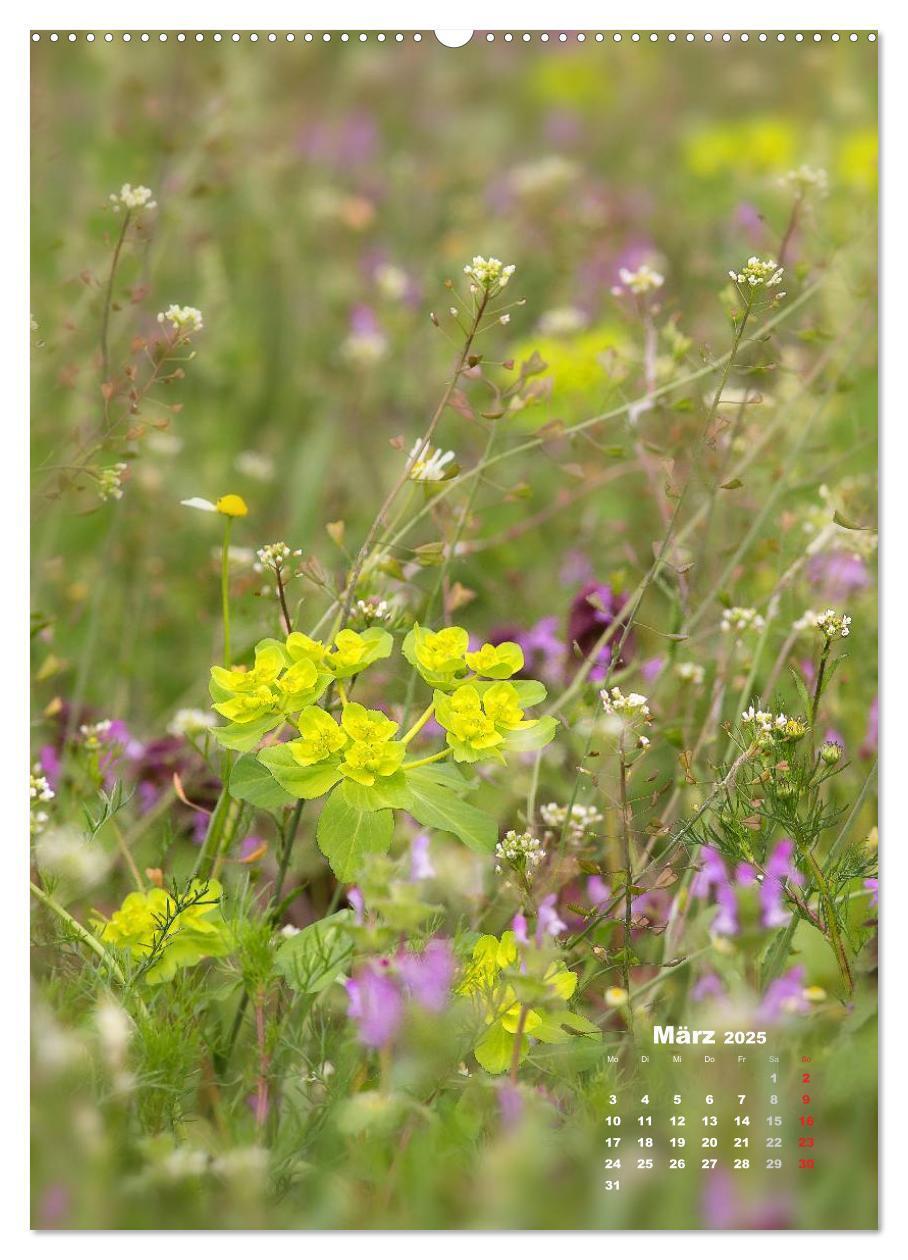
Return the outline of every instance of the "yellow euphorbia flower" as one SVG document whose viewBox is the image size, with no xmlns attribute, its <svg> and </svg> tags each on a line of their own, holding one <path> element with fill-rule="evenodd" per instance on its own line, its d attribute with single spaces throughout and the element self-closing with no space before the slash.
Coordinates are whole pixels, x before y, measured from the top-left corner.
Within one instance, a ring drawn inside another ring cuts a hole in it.
<svg viewBox="0 0 908 1260">
<path fill-rule="evenodd" d="M 262 685 L 251 691 L 245 691 L 235 695 L 224 701 L 213 704 L 213 709 L 231 722 L 240 723 L 252 722 L 275 710 L 278 703 L 278 697 L 270 687 Z"/>
<path fill-rule="evenodd" d="M 204 883 L 195 879 L 178 903 L 167 890 L 158 888 L 129 894 L 109 921 L 96 923 L 101 941 L 127 950 L 140 964 L 154 955 L 155 960 L 144 976 L 147 983 L 154 984 L 172 979 L 178 967 L 191 966 L 207 956 L 221 956 L 230 951 L 230 940 L 220 911 L 221 885 L 215 880 Z"/>
<path fill-rule="evenodd" d="M 524 1008 L 512 985 L 501 973 L 507 969 L 516 969 L 520 961 L 516 935 L 508 930 L 499 938 L 485 934 L 476 943 L 470 963 L 457 992 L 471 996 L 481 1006 L 487 1029 L 474 1048 L 474 1053 L 481 1066 L 491 1073 L 506 1071 L 513 1061 L 518 1033 L 521 1037 L 518 1062 L 525 1057 L 529 1049 L 529 1037 L 552 1043 L 564 1041 L 568 1036 L 562 1025 L 566 1023 L 582 1031 L 590 1031 L 594 1028 L 584 1017 L 575 1015 L 566 1009 L 559 1010 L 575 992 L 578 978 L 560 959 L 547 964 L 541 978 L 545 991 L 546 1008 Z M 554 1015 L 548 1007 L 549 1002 L 557 1008 Z"/>
<path fill-rule="evenodd" d="M 226 668 L 219 666 L 212 666 L 210 671 L 213 682 L 224 691 L 235 694 L 254 692 L 263 686 L 270 686 L 276 681 L 285 664 L 284 657 L 279 645 L 275 644 L 258 645 L 255 652 L 255 666 L 251 669 L 244 669 L 240 667 Z"/>
<path fill-rule="evenodd" d="M 474 762 L 484 757 L 503 760 L 500 748 L 508 732 L 528 729 L 538 724 L 536 719 L 524 720 L 524 710 L 520 704 L 517 690 L 511 683 L 499 682 L 480 691 L 469 683 L 461 685 L 449 696 L 436 691 L 435 708 L 437 720 L 447 733 L 447 741 L 457 761 Z"/>
<path fill-rule="evenodd" d="M 469 668 L 477 674 L 490 679 L 507 679 L 522 670 L 524 665 L 524 654 L 519 645 L 509 641 L 496 645 L 485 643 L 477 652 L 466 652 L 464 659 Z"/>
<path fill-rule="evenodd" d="M 447 690 L 456 685 L 456 680 L 467 672 L 467 666 L 464 657 L 469 645 L 469 637 L 467 631 L 461 627 L 453 626 L 434 632 L 416 624 L 406 637 L 402 646 L 403 655 L 416 667 L 423 679 L 431 685 Z"/>
<path fill-rule="evenodd" d="M 393 644 L 392 635 L 376 626 L 360 633 L 349 629 L 342 629 L 335 638 L 332 651 L 324 658 L 324 662 L 337 679 L 346 679 L 360 672 L 375 661 L 386 657 L 390 654 Z"/>
<path fill-rule="evenodd" d="M 386 742 L 392 739 L 400 725 L 387 717 L 383 712 L 376 710 L 367 710 L 362 704 L 350 703 L 344 707 L 342 718 L 343 728 L 352 739 L 367 742 Z"/>
<path fill-rule="evenodd" d="M 348 737 L 332 716 L 320 708 L 314 706 L 304 710 L 299 716 L 298 722 L 301 738 L 290 741 L 287 745 L 296 761 L 303 766 L 310 766 L 326 760 L 338 753 L 348 743 Z"/>
<path fill-rule="evenodd" d="M 323 662 L 327 653 L 327 649 L 323 642 L 313 639 L 301 632 L 296 631 L 291 633 L 286 640 L 286 650 L 289 657 L 293 662 L 308 660 L 318 665 Z"/>
</svg>

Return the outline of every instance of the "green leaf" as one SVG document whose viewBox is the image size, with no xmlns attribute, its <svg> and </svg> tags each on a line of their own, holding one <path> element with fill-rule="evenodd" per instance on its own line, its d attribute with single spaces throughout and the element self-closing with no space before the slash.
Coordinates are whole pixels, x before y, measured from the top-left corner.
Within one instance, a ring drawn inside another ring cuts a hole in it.
<svg viewBox="0 0 908 1260">
<path fill-rule="evenodd" d="M 367 810 L 358 809 L 348 798 L 345 783 L 330 795 L 320 815 L 316 835 L 319 848 L 328 860 L 335 875 L 341 882 L 350 882 L 357 877 L 366 853 L 386 853 L 390 846 L 393 830 L 393 815 L 391 809 Z"/>
<path fill-rule="evenodd" d="M 405 808 L 408 797 L 406 778 L 402 771 L 398 771 L 394 774 L 386 777 L 377 776 L 374 785 L 370 786 L 361 785 L 352 780 L 345 780 L 343 787 L 344 794 L 349 804 L 364 811 L 373 811 L 384 808 Z"/>
<path fill-rule="evenodd" d="M 284 941 L 278 949 L 275 958 L 276 968 L 290 987 L 298 992 L 312 994 L 319 993 L 335 981 L 346 968 L 353 955 L 353 942 L 346 929 L 355 919 L 354 911 L 344 909 L 310 925 Z"/>
<path fill-rule="evenodd" d="M 271 811 L 277 810 L 295 800 L 279 784 L 268 769 L 256 758 L 247 754 L 241 757 L 231 771 L 228 786 L 229 793 L 233 798 L 247 802 L 258 808 Z"/>
<path fill-rule="evenodd" d="M 212 728 L 211 733 L 224 748 L 247 753 L 256 747 L 264 735 L 280 726 L 285 719 L 282 714 L 267 714 L 262 717 L 247 723 L 230 723 L 226 725 Z"/>
<path fill-rule="evenodd" d="M 261 750 L 257 758 L 268 770 L 280 786 L 294 799 L 314 799 L 327 793 L 342 777 L 336 764 L 328 762 L 306 767 L 299 766 L 287 746 L 278 744 Z"/>
<path fill-rule="evenodd" d="M 505 752 L 520 752 L 529 751 L 543 747 L 553 740 L 558 723 L 556 719 L 549 717 L 542 717 L 532 726 L 525 729 L 508 732 L 503 745 Z"/>
<path fill-rule="evenodd" d="M 474 1054 L 480 1065 L 490 1074 L 498 1074 L 508 1070 L 513 1060 L 516 1034 L 508 1032 L 504 1027 L 501 1020 L 496 1020 L 474 1048 Z M 521 1038 L 520 1061 L 524 1058 L 528 1049 L 528 1041 L 525 1034 Z"/>
<path fill-rule="evenodd" d="M 438 780 L 435 767 L 425 766 L 406 772 L 409 799 L 404 807 L 419 823 L 453 834 L 471 849 L 482 854 L 492 854 L 498 839 L 497 823 L 494 818 L 461 799 L 451 788 Z"/>
</svg>

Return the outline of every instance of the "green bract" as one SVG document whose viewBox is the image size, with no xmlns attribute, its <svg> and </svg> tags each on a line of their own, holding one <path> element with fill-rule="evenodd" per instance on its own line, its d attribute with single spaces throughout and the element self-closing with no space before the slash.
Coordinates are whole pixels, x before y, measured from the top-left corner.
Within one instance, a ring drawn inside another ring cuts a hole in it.
<svg viewBox="0 0 908 1260">
<path fill-rule="evenodd" d="M 477 674 L 483 677 L 493 679 L 506 679 L 521 671 L 524 666 L 524 654 L 519 645 L 513 642 L 507 641 L 496 646 L 488 643 L 484 644 L 478 651 L 465 653 L 466 664 Z"/>
</svg>

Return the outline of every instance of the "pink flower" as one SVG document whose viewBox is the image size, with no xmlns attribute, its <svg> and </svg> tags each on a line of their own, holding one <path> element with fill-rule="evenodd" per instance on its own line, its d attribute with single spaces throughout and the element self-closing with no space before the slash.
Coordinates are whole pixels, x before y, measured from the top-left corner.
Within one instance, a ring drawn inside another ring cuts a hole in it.
<svg viewBox="0 0 908 1260">
<path fill-rule="evenodd" d="M 348 979 L 344 982 L 349 997 L 348 1016 L 358 1024 L 358 1035 L 361 1042 L 374 1049 L 382 1048 L 391 1042 L 397 1034 L 403 1017 L 404 1003 L 398 986 L 389 974 L 389 963 L 385 958 L 376 962 L 368 962 L 359 969 L 355 977 Z"/>
</svg>

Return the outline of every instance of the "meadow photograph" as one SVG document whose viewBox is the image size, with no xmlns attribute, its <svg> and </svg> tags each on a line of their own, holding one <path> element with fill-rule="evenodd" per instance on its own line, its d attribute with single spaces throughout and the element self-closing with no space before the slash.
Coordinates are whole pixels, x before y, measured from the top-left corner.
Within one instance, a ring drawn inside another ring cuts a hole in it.
<svg viewBox="0 0 908 1260">
<path fill-rule="evenodd" d="M 432 32 L 40 32 L 30 43 L 31 663 L 30 781 L 31 1227 L 36 1230 L 871 1230 L 877 1228 L 877 45 L 874 35 L 704 33 L 478 32 L 462 47 L 445 47 Z"/>
</svg>

